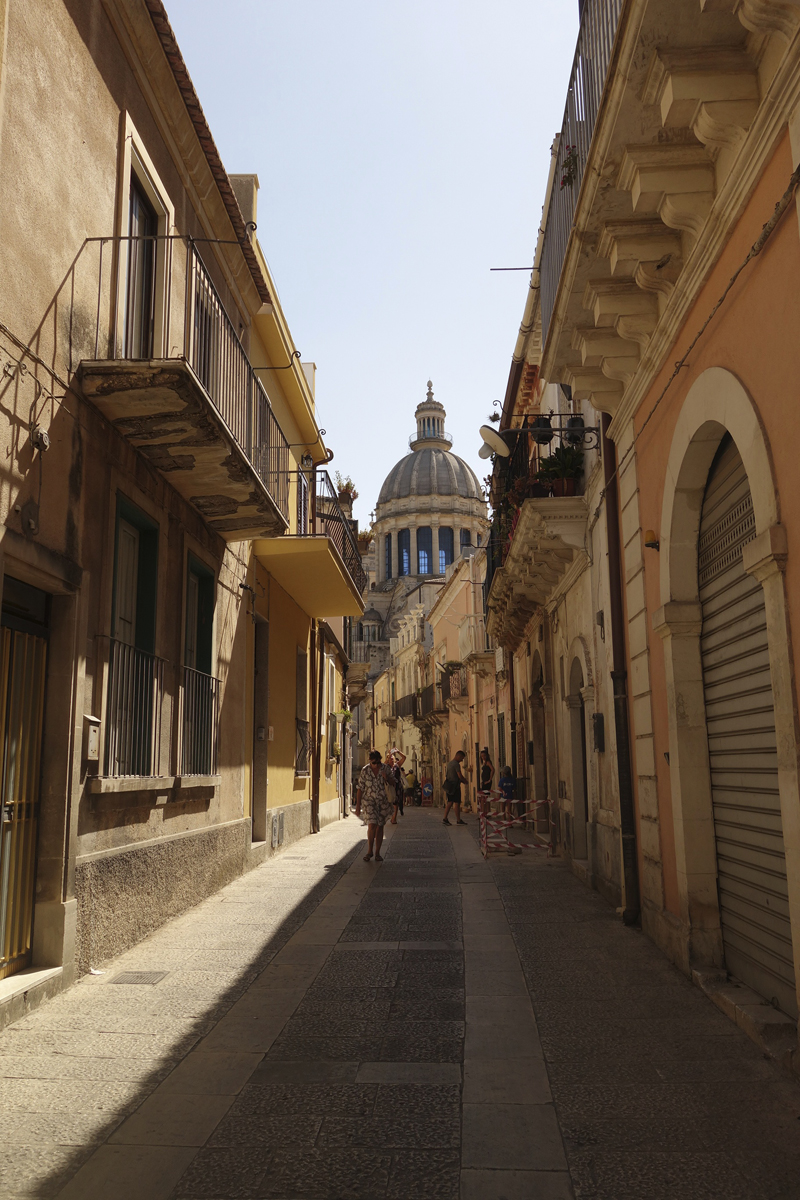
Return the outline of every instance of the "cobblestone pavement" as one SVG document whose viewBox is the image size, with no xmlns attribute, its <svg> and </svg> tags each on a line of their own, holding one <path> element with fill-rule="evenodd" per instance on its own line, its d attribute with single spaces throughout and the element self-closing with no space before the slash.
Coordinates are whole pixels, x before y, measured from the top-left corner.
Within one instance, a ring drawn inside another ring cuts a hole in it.
<svg viewBox="0 0 800 1200">
<path fill-rule="evenodd" d="M 558 863 L 537 852 L 483 863 L 472 829 L 444 828 L 439 813 L 411 809 L 389 838 L 383 865 L 362 863 L 363 828 L 352 818 L 303 841 L 194 909 L 0 1036 L 0 1198 L 61 1197 L 65 1200 L 516 1200 L 689 1200 L 796 1200 L 800 1195 L 800 1092 L 639 934 L 623 928 L 610 908 Z M 131 971 L 165 972 L 157 983 L 117 984 L 118 975 Z"/>
</svg>

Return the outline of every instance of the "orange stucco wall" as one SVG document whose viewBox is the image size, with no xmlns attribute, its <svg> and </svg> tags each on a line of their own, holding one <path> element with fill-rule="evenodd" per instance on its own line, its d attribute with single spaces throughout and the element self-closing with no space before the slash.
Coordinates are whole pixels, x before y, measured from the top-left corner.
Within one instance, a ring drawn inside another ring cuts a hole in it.
<svg viewBox="0 0 800 1200">
<path fill-rule="evenodd" d="M 642 427 L 673 370 L 717 302 L 733 274 L 741 264 L 786 189 L 793 167 L 788 132 L 778 146 L 666 359 L 666 365 L 640 406 L 634 423 L 637 432 L 636 457 L 641 529 L 660 529 L 666 468 L 676 422 L 690 387 L 709 367 L 722 367 L 735 375 L 751 397 L 762 425 L 772 465 L 781 521 L 785 524 L 790 544 L 786 577 L 790 623 L 800 602 L 800 526 L 791 517 L 800 510 L 800 471 L 797 466 L 798 398 L 800 387 L 800 240 L 797 208 L 792 203 L 761 255 L 749 263 L 645 428 Z M 668 912 L 679 912 L 669 772 L 664 756 L 669 747 L 667 704 L 663 642 L 649 629 L 650 665 L 665 903 Z M 658 552 L 644 549 L 647 607 L 650 616 L 661 606 Z"/>
</svg>

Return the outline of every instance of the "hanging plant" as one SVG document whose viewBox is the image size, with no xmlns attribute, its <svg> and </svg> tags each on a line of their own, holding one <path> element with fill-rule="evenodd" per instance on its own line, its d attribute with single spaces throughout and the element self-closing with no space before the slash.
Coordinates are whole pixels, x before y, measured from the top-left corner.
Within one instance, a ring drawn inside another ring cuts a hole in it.
<svg viewBox="0 0 800 1200">
<path fill-rule="evenodd" d="M 561 190 L 574 185 L 578 175 L 578 157 L 576 145 L 567 145 L 562 164 L 562 175 L 560 183 Z"/>
</svg>

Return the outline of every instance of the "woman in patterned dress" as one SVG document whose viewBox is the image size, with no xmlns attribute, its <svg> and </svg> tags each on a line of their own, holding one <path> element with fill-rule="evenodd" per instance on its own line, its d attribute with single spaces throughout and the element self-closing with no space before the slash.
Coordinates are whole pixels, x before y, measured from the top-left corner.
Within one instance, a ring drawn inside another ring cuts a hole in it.
<svg viewBox="0 0 800 1200">
<path fill-rule="evenodd" d="M 391 764 L 383 765 L 380 752 L 373 750 L 369 756 L 369 762 L 360 773 L 356 796 L 356 816 L 362 815 L 368 826 L 368 852 L 364 857 L 364 862 L 369 862 L 373 855 L 373 844 L 375 848 L 375 862 L 383 862 L 380 852 L 383 838 L 383 826 L 392 813 L 394 805 L 394 786 Z"/>
</svg>

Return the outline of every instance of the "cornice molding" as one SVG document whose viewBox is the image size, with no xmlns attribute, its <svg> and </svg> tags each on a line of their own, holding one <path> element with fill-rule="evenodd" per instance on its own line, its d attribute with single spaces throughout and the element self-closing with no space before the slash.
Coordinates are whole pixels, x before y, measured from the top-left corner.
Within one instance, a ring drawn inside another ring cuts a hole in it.
<svg viewBox="0 0 800 1200">
<path fill-rule="evenodd" d="M 609 436 L 616 441 L 649 392 L 680 330 L 689 316 L 729 237 L 732 228 L 740 218 L 794 110 L 800 103 L 800 36 L 796 34 L 744 140 L 734 168 L 728 175 L 713 204 L 709 215 L 644 353 L 609 427 Z"/>
</svg>

